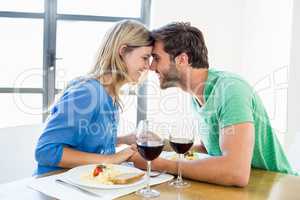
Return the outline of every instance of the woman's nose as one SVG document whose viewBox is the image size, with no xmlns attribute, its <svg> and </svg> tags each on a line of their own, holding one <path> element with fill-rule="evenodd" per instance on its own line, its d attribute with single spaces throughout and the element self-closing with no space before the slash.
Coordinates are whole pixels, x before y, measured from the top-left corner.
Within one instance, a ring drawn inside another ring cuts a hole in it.
<svg viewBox="0 0 300 200">
<path fill-rule="evenodd" d="M 150 66 L 150 63 L 148 62 L 146 62 L 144 68 L 145 70 L 149 70 Z"/>
<path fill-rule="evenodd" d="M 155 71 L 156 69 L 156 64 L 155 66 L 154 62 L 152 62 L 149 67 L 149 69 Z"/>
</svg>

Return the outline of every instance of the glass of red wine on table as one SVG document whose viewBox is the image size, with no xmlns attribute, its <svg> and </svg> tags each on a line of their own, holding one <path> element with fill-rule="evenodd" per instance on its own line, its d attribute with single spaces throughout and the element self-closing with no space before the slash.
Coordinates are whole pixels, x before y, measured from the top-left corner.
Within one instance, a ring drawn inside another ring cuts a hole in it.
<svg viewBox="0 0 300 200">
<path fill-rule="evenodd" d="M 181 127 L 177 124 L 174 129 L 172 127 L 172 130 L 169 135 L 169 141 L 170 145 L 175 152 L 179 155 L 177 160 L 178 164 L 178 172 L 177 179 L 174 180 L 169 183 L 169 185 L 174 187 L 177 188 L 186 188 L 190 186 L 190 184 L 182 179 L 181 168 L 181 163 L 184 159 L 184 154 L 188 152 L 191 147 L 193 146 L 194 140 L 194 131 L 192 130 L 188 130 L 188 128 L 184 128 L 184 126 Z"/>
<path fill-rule="evenodd" d="M 156 134 L 150 130 L 148 120 L 141 120 L 138 125 L 136 138 L 137 148 L 139 153 L 147 162 L 147 184 L 146 188 L 140 189 L 142 190 L 137 191 L 137 194 L 143 197 L 148 198 L 154 198 L 159 196 L 160 194 L 159 192 L 155 190 L 150 188 L 150 181 L 151 165 L 151 161 L 155 159 L 159 156 L 163 149 L 164 145 L 164 141 L 162 137 Z"/>
</svg>

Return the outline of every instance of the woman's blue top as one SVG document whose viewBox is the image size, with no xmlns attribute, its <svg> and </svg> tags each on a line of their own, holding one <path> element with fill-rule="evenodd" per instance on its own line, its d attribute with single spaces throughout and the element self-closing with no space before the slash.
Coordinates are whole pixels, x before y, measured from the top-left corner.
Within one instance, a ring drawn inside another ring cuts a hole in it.
<svg viewBox="0 0 300 200">
<path fill-rule="evenodd" d="M 69 147 L 79 151 L 102 154 L 114 154 L 115 151 L 119 113 L 118 106 L 112 102 L 114 101 L 99 81 L 95 79 L 80 79 L 72 81 L 64 92 L 62 96 L 50 111 L 50 115 L 45 123 L 45 127 L 38 141 L 35 151 L 35 157 L 38 164 L 36 172 L 37 175 L 60 169 L 62 169 L 56 165 L 61 161 L 63 151 L 63 147 Z"/>
</svg>

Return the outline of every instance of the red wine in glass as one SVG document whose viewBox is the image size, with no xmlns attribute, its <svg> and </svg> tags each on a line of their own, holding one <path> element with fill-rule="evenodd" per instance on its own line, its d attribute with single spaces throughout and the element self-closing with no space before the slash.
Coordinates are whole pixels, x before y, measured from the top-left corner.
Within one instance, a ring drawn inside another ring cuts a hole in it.
<svg viewBox="0 0 300 200">
<path fill-rule="evenodd" d="M 164 142 L 163 138 L 159 135 L 155 134 L 152 129 L 153 126 L 150 126 L 148 120 L 141 120 L 138 125 L 137 129 L 136 140 L 137 148 L 139 153 L 147 162 L 147 184 L 146 188 L 141 189 L 137 191 L 137 194 L 142 197 L 149 198 L 154 198 L 159 196 L 160 194 L 158 191 L 150 188 L 150 181 L 151 165 L 151 161 L 157 158 L 163 150 Z"/>
<path fill-rule="evenodd" d="M 169 139 L 170 145 L 177 154 L 179 154 L 178 173 L 177 179 L 169 183 L 172 186 L 178 188 L 185 188 L 190 186 L 190 184 L 182 179 L 181 168 L 181 162 L 184 158 L 184 153 L 188 152 L 189 149 L 193 146 L 194 136 L 193 134 L 179 134 L 174 137 L 175 136 L 170 135 Z M 184 136 L 186 137 L 181 137 Z"/>
<path fill-rule="evenodd" d="M 191 148 L 193 144 L 193 140 L 185 138 L 171 138 L 169 142 L 170 142 L 170 145 L 176 153 L 180 154 L 184 154 L 185 153 Z"/>
<path fill-rule="evenodd" d="M 164 146 L 162 142 L 150 141 L 142 143 L 137 143 L 138 152 L 139 152 L 142 157 L 146 160 L 151 161 L 158 157 L 162 151 L 163 147 Z"/>
</svg>

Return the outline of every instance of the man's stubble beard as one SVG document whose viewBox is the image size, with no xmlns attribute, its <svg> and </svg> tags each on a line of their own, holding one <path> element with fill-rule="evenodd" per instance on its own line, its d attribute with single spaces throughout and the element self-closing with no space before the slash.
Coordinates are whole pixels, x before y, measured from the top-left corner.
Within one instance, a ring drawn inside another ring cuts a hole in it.
<svg viewBox="0 0 300 200">
<path fill-rule="evenodd" d="M 170 63 L 170 70 L 165 74 L 163 74 L 163 78 L 160 86 L 162 90 L 163 89 L 166 89 L 172 87 L 179 87 L 180 85 L 180 81 L 181 81 L 179 72 L 176 67 L 176 65 L 172 63 L 171 65 Z"/>
</svg>

